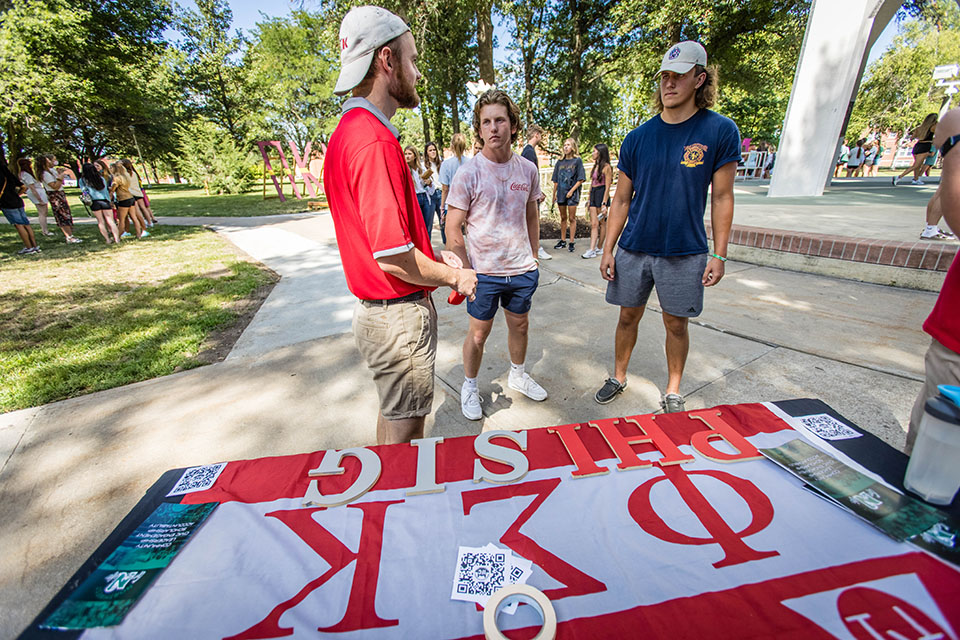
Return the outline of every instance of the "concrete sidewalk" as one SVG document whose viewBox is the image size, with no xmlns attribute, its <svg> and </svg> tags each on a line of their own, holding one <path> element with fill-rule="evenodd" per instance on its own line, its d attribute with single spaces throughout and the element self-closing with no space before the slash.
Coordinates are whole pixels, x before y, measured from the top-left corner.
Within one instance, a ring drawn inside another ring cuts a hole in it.
<svg viewBox="0 0 960 640">
<path fill-rule="evenodd" d="M 371 444 L 375 440 L 376 392 L 348 331 L 354 301 L 345 288 L 329 215 L 202 219 L 283 277 L 225 362 L 0 417 L 0 637 L 13 637 L 23 629 L 161 474 L 168 469 L 211 462 Z M 932 306 L 936 295 L 731 262 L 722 283 L 707 293 L 705 312 L 691 328 L 691 351 L 682 388 L 689 409 L 732 403 L 816 396 L 895 446 L 902 446 L 906 421 L 922 377 L 922 356 L 929 339 L 918 329 Z M 631 361 L 628 390 L 611 405 L 596 405 L 592 395 L 611 371 L 616 309 L 605 303 L 597 261 L 550 249 L 552 242 L 542 242 L 555 257 L 542 265 L 541 284 L 532 308 L 528 370 L 551 393 L 547 402 L 535 403 L 506 388 L 507 358 L 505 325 L 498 321 L 488 342 L 479 379 L 484 411 L 483 422 L 467 422 L 460 413 L 461 346 L 467 323 L 465 308 L 447 305 L 445 290 L 434 295 L 441 320 L 434 409 L 427 423 L 427 434 L 449 436 L 476 434 L 482 429 L 519 429 L 655 411 L 666 376 L 663 348 L 664 330 L 653 300 Z M 191 223 L 186 219 L 165 219 L 164 223 Z"/>
</svg>

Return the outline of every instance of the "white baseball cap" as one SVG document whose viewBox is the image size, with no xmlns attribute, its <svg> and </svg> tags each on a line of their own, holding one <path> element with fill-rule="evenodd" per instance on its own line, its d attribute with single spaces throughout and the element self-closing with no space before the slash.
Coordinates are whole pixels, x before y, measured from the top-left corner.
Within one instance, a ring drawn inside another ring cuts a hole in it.
<svg viewBox="0 0 960 640">
<path fill-rule="evenodd" d="M 660 72 L 669 71 L 680 74 L 688 73 L 695 65 L 707 66 L 707 54 L 704 48 L 700 43 L 693 41 L 682 41 L 670 47 L 663 57 L 660 68 Z"/>
<path fill-rule="evenodd" d="M 408 25 L 399 17 L 387 10 L 376 6 L 362 6 L 351 9 L 343 19 L 339 33 L 341 69 L 334 91 L 338 95 L 343 95 L 358 85 L 366 75 L 370 67 L 374 52 L 378 48 L 409 30 Z"/>
</svg>

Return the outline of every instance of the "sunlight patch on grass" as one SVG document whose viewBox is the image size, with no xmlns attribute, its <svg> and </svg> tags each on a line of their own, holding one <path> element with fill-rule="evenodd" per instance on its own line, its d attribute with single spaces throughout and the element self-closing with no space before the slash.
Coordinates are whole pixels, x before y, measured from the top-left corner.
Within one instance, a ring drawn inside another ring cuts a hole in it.
<svg viewBox="0 0 960 640">
<path fill-rule="evenodd" d="M 129 241 L 118 246 L 103 245 L 95 228 L 77 227 L 77 233 L 86 243 L 73 246 L 42 237 L 43 253 L 33 256 L 14 256 L 19 241 L 11 226 L 0 226 L 0 324 L 5 328 L 0 337 L 0 411 L 10 411 L 161 376 L 204 364 L 195 357 L 211 333 L 231 325 L 238 316 L 233 307 L 276 279 L 273 273 L 241 258 L 227 241 L 201 227 L 158 227 L 150 239 Z"/>
</svg>

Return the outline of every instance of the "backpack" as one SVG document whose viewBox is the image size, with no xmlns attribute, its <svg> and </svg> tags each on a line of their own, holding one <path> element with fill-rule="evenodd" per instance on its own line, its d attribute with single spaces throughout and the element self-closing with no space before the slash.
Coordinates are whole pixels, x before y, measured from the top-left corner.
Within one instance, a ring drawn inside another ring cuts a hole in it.
<svg viewBox="0 0 960 640">
<path fill-rule="evenodd" d="M 79 197 L 80 201 L 87 207 L 91 207 L 93 200 L 88 190 L 85 181 L 84 185 L 81 190 Z"/>
</svg>

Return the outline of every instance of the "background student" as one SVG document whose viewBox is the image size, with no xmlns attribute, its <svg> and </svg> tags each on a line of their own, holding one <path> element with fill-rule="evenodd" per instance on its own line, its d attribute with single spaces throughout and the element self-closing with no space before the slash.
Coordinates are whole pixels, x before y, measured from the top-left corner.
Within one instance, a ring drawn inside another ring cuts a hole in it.
<svg viewBox="0 0 960 640">
<path fill-rule="evenodd" d="M 58 167 L 56 156 L 49 154 L 39 156 L 35 169 L 40 176 L 48 200 L 58 226 L 64 234 L 67 243 L 74 244 L 82 243 L 82 240 L 73 236 L 73 222 L 72 213 L 63 190 L 64 177 L 68 171 L 63 167 Z"/>
<path fill-rule="evenodd" d="M 608 147 L 602 143 L 594 146 L 592 153 L 592 159 L 594 164 L 591 174 L 591 187 L 589 197 L 589 212 L 591 225 L 590 248 L 581 257 L 587 259 L 596 257 L 602 254 L 606 215 L 610 204 L 610 196 L 613 176 Z"/>
<path fill-rule="evenodd" d="M 420 159 L 418 150 L 413 145 L 408 145 L 404 150 L 404 158 L 411 172 L 414 184 L 417 199 L 420 211 L 425 223 L 428 235 L 432 231 L 433 217 L 432 204 L 427 194 L 426 187 L 423 181 L 422 176 L 425 171 Z"/>
<path fill-rule="evenodd" d="M 571 254 L 575 249 L 576 213 L 580 198 L 580 188 L 585 180 L 585 172 L 583 164 L 578 154 L 576 141 L 572 138 L 567 138 L 564 143 L 563 148 L 564 157 L 555 164 L 552 180 L 554 184 L 553 201 L 558 204 L 560 215 L 560 238 L 554 248 L 559 250 L 567 246 Z M 564 239 L 569 225 L 569 246 Z"/>
<path fill-rule="evenodd" d="M 119 162 L 124 166 L 130 178 L 130 182 L 129 189 L 136 202 L 137 210 L 143 219 L 145 228 L 154 228 L 156 220 L 142 187 L 141 181 L 140 177 L 133 164 L 129 159 L 121 159 Z"/>
<path fill-rule="evenodd" d="M 457 133 L 451 137 L 451 148 L 453 155 L 443 160 L 439 174 L 439 182 L 441 186 L 441 206 L 439 217 L 442 243 L 446 244 L 445 222 L 447 209 L 446 200 L 449 191 L 449 187 L 455 175 L 468 159 L 465 155 L 467 140 L 463 134 Z"/>
<path fill-rule="evenodd" d="M 151 235 L 144 228 L 144 222 L 137 209 L 135 199 L 129 189 L 130 183 L 130 177 L 125 168 L 119 161 L 109 167 L 113 176 L 113 181 L 110 186 L 110 192 L 116 204 L 120 220 L 121 237 L 127 237 L 131 235 L 127 229 L 127 221 L 128 217 L 132 220 L 137 238 L 139 239 Z"/>
<path fill-rule="evenodd" d="M 439 180 L 439 172 L 442 161 L 437 144 L 431 141 L 425 145 L 423 162 L 424 166 L 424 184 L 426 188 L 426 192 L 432 208 L 432 219 L 437 217 L 440 210 L 441 194 L 441 190 Z M 432 233 L 432 227 L 428 229 L 428 233 Z"/>
<path fill-rule="evenodd" d="M 19 179 L 27 188 L 26 195 L 36 208 L 42 235 L 49 237 L 55 235 L 48 228 L 47 214 L 48 212 L 48 200 L 42 184 L 34 173 L 31 163 L 30 158 L 21 158 L 18 160 L 19 174 Z"/>
<path fill-rule="evenodd" d="M 914 176 L 910 184 L 917 185 L 922 185 L 921 173 L 924 168 L 924 162 L 933 149 L 933 141 L 937 126 L 937 113 L 930 113 L 918 127 L 911 131 L 911 135 L 917 140 L 912 149 L 913 163 L 896 177 L 892 179 L 892 185 L 898 186 L 900 179 L 912 171 Z"/>
<path fill-rule="evenodd" d="M 89 195 L 92 201 L 90 205 L 91 212 L 97 220 L 99 231 L 107 244 L 120 243 L 120 236 L 118 228 L 113 218 L 113 209 L 110 199 L 110 188 L 94 164 L 86 162 L 82 167 L 78 186 Z"/>
<path fill-rule="evenodd" d="M 40 251 L 24 209 L 24 205 L 21 195 L 25 193 L 28 188 L 12 172 L 7 164 L 5 155 L 0 154 L 0 209 L 8 222 L 14 226 L 24 245 L 17 253 L 19 255 L 32 254 Z"/>
</svg>

